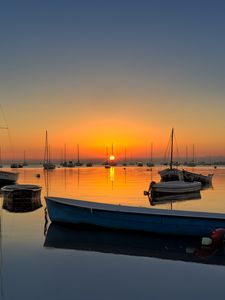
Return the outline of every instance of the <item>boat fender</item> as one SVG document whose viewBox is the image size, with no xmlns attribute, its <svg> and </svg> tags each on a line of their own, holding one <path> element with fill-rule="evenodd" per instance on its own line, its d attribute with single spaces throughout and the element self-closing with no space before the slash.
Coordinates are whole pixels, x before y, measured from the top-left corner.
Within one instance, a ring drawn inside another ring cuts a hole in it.
<svg viewBox="0 0 225 300">
<path fill-rule="evenodd" d="M 203 237 L 201 243 L 202 246 L 208 246 L 212 245 L 213 240 L 209 237 Z"/>
<path fill-rule="evenodd" d="M 218 228 L 214 230 L 211 235 L 211 239 L 212 239 L 214 243 L 218 243 L 224 240 L 225 238 L 225 228 Z"/>
</svg>

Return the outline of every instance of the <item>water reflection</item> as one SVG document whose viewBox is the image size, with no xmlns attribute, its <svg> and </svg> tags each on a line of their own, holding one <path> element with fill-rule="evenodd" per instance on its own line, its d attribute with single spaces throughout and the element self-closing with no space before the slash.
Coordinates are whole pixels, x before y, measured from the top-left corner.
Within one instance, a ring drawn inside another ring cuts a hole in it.
<svg viewBox="0 0 225 300">
<path fill-rule="evenodd" d="M 211 246 L 201 246 L 201 239 L 197 238 L 188 238 L 168 236 L 140 234 L 132 232 L 124 232 L 105 230 L 100 230 L 77 227 L 68 227 L 51 223 L 48 229 L 44 245 L 46 247 L 64 249 L 69 249 L 91 251 L 105 253 L 128 255 L 135 256 L 150 257 L 171 260 L 177 260 L 189 262 L 194 262 L 206 264 L 225 265 L 225 257 L 224 246 L 221 244 L 215 244 Z"/>
<path fill-rule="evenodd" d="M 152 206 L 160 204 L 172 203 L 176 202 L 192 200 L 197 200 L 201 199 L 201 195 L 200 192 L 194 192 L 194 193 L 170 195 L 166 195 L 154 197 L 149 197 L 149 201 Z"/>
</svg>

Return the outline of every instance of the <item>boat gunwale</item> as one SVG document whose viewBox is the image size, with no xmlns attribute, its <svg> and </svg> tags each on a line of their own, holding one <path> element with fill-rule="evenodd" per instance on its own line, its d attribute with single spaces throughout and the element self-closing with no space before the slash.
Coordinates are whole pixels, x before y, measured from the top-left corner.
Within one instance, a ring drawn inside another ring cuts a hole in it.
<svg viewBox="0 0 225 300">
<path fill-rule="evenodd" d="M 94 202 L 87 201 L 67 198 L 54 197 L 46 196 L 45 199 L 63 206 L 67 206 L 76 208 L 76 207 L 85 209 L 103 211 L 107 212 L 124 213 L 133 214 L 146 215 L 150 215 L 170 217 L 177 217 L 188 218 L 197 219 L 195 218 L 204 219 L 212 219 L 225 220 L 225 214 L 219 213 L 202 212 L 194 211 L 174 210 L 160 209 L 130 206 L 119 205 Z"/>
</svg>

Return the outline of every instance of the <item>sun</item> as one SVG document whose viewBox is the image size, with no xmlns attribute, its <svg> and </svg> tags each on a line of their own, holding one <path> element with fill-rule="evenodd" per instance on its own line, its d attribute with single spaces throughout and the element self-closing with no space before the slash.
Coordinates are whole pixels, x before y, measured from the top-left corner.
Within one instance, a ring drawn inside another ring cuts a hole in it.
<svg viewBox="0 0 225 300">
<path fill-rule="evenodd" d="M 111 161 L 115 160 L 115 156 L 114 155 L 110 155 L 109 160 L 110 158 L 110 162 Z"/>
</svg>

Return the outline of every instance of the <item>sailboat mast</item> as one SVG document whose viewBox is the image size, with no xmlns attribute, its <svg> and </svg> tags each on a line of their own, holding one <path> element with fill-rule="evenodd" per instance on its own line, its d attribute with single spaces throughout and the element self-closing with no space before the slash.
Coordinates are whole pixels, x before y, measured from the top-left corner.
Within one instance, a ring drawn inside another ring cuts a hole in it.
<svg viewBox="0 0 225 300">
<path fill-rule="evenodd" d="M 171 148 L 170 163 L 170 169 L 172 169 L 173 161 L 173 142 L 174 134 L 174 130 L 172 127 L 171 138 Z"/>
<path fill-rule="evenodd" d="M 49 151 L 48 146 L 49 148 L 48 141 L 48 134 L 46 129 L 45 145 L 45 148 L 44 161 L 47 162 L 49 161 Z"/>
<path fill-rule="evenodd" d="M 77 144 L 77 152 L 78 158 L 77 162 L 79 163 L 80 162 L 79 157 L 79 144 Z"/>
<path fill-rule="evenodd" d="M 151 142 L 151 164 L 152 162 L 152 156 L 153 148 L 153 144 Z"/>
</svg>

